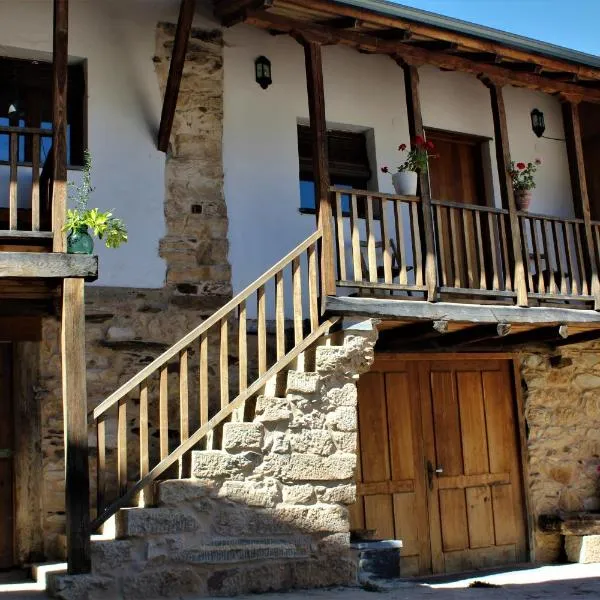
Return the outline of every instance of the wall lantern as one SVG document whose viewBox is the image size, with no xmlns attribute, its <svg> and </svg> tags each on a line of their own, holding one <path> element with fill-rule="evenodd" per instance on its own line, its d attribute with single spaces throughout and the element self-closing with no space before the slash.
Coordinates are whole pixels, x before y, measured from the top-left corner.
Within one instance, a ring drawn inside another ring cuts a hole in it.
<svg viewBox="0 0 600 600">
<path fill-rule="evenodd" d="M 536 108 L 531 111 L 531 119 L 532 129 L 537 137 L 542 137 L 545 130 L 545 126 L 544 115 L 541 111 Z"/>
<path fill-rule="evenodd" d="M 256 81 L 262 89 L 267 89 L 272 82 L 271 71 L 271 62 L 264 56 L 259 56 L 255 61 L 255 73 Z"/>
</svg>

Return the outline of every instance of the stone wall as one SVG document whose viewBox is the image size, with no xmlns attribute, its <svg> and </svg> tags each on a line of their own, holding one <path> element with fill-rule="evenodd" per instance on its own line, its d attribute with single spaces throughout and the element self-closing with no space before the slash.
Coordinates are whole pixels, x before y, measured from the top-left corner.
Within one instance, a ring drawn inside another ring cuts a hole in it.
<svg viewBox="0 0 600 600">
<path fill-rule="evenodd" d="M 535 525 L 540 514 L 564 511 L 600 510 L 600 474 L 597 470 L 600 463 L 600 343 L 591 342 L 565 347 L 554 353 L 544 350 L 524 352 L 520 354 L 521 376 L 527 431 L 529 506 L 534 522 L 533 543 L 533 557 L 536 562 L 554 561 L 560 557 L 562 552 L 560 535 L 541 534 Z"/>
<path fill-rule="evenodd" d="M 188 49 L 169 152 L 166 159 L 165 232 L 157 250 L 166 262 L 165 286 L 161 289 L 111 288 L 90 286 L 86 287 L 86 340 L 88 405 L 89 411 L 166 349 L 226 302 L 231 296 L 231 275 L 228 260 L 227 213 L 223 192 L 222 140 L 223 79 L 222 34 L 217 30 L 193 30 Z M 47 318 L 43 327 L 43 341 L 40 346 L 40 374 L 35 396 L 42 407 L 43 519 L 45 553 L 49 558 L 60 555 L 59 535 L 64 531 L 64 454 L 60 362 L 60 324 L 56 318 Z M 175 25 L 160 23 L 157 27 L 155 66 L 158 82 L 164 92 L 175 31 Z M 95 464 L 95 432 L 90 430 L 90 451 L 92 470 Z M 131 452 L 137 442 L 136 421 L 129 423 L 133 437 Z M 95 499 L 95 482 L 92 476 L 92 503 Z"/>
</svg>

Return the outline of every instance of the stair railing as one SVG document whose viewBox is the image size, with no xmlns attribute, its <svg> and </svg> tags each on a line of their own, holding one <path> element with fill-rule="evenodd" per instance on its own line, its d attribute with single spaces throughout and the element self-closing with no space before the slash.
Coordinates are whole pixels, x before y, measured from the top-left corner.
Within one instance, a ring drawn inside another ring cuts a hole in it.
<svg viewBox="0 0 600 600">
<path fill-rule="evenodd" d="M 135 495 L 143 491 L 151 497 L 152 483 L 180 460 L 180 475 L 185 477 L 185 459 L 202 440 L 206 449 L 213 448 L 215 429 L 228 419 L 243 420 L 246 402 L 258 393 L 274 377 L 324 334 L 337 319 L 321 321 L 318 308 L 319 276 L 317 254 L 321 232 L 317 231 L 200 325 L 177 342 L 95 408 L 92 413 L 97 435 L 97 516 L 92 525 L 93 532 L 122 507 L 130 505 Z M 137 423 L 139 430 L 139 451 L 128 445 L 133 434 L 131 425 Z M 107 433 L 116 436 L 116 441 L 107 453 Z M 109 483 L 119 491 L 108 501 Z M 270 351 L 267 344 L 268 336 L 274 337 L 274 351 Z M 286 297 L 292 309 L 286 322 Z M 267 314 L 275 314 L 274 323 L 267 320 Z M 196 406 L 190 405 L 190 397 L 195 397 Z M 132 455 L 138 460 L 132 465 Z M 307 313 L 307 324 L 302 318 Z"/>
</svg>

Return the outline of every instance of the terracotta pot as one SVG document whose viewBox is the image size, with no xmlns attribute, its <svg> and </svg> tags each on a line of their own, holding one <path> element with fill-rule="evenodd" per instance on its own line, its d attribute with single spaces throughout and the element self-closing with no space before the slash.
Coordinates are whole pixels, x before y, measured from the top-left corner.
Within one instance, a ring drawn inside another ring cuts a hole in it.
<svg viewBox="0 0 600 600">
<path fill-rule="evenodd" d="M 514 194 L 517 208 L 520 211 L 528 211 L 532 198 L 532 194 L 530 190 L 515 190 Z"/>
<path fill-rule="evenodd" d="M 398 195 L 411 196 L 415 196 L 417 192 L 418 176 L 417 172 L 409 171 L 403 171 L 392 174 L 392 182 L 395 190 Z"/>
</svg>

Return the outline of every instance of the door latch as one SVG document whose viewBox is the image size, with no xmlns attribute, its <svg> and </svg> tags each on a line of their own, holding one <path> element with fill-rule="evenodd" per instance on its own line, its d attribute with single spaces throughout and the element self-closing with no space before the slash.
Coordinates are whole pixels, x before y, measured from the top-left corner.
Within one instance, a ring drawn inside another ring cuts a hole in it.
<svg viewBox="0 0 600 600">
<path fill-rule="evenodd" d="M 429 490 L 433 490 L 433 481 L 434 475 L 441 475 L 443 472 L 443 468 L 441 465 L 435 468 L 434 467 L 431 461 L 427 460 L 427 470 Z"/>
</svg>

